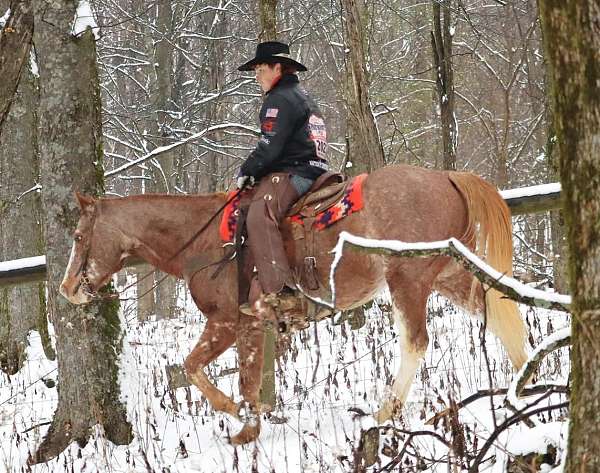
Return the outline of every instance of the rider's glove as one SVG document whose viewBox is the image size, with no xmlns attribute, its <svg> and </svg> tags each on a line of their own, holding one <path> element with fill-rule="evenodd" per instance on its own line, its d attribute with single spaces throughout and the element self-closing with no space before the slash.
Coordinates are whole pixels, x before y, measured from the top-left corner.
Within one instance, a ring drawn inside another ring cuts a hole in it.
<svg viewBox="0 0 600 473">
<path fill-rule="evenodd" d="M 253 176 L 239 176 L 237 179 L 237 185 L 238 189 L 241 189 L 245 187 L 249 187 L 253 186 L 255 181 Z"/>
</svg>

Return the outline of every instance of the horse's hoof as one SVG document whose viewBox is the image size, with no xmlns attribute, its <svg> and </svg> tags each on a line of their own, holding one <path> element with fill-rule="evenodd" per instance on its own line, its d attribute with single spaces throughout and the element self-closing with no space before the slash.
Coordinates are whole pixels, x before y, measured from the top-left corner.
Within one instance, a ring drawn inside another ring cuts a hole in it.
<svg viewBox="0 0 600 473">
<path fill-rule="evenodd" d="M 245 424 L 241 431 L 230 439 L 230 443 L 235 446 L 242 445 L 246 444 L 253 441 L 257 439 L 260 433 L 261 428 L 260 425 L 260 421 L 257 417 L 256 421 L 252 421 Z"/>
</svg>

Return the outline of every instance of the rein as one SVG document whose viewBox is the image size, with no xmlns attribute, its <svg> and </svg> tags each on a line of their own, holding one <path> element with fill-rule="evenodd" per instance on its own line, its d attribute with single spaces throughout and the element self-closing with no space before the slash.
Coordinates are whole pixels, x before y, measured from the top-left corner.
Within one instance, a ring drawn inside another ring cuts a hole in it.
<svg viewBox="0 0 600 473">
<path fill-rule="evenodd" d="M 133 299 L 121 299 L 120 296 L 123 292 L 154 274 L 155 270 L 149 272 L 134 282 L 126 286 L 120 291 L 108 294 L 99 294 L 91 288 L 90 282 L 86 273 L 89 248 L 87 248 L 82 264 L 81 277 L 79 282 L 89 296 L 96 300 L 112 300 L 116 299 L 123 300 L 131 300 Z M 195 240 L 205 231 L 219 214 L 246 189 L 247 185 L 244 185 L 236 191 L 209 219 L 182 247 L 167 260 L 167 263 L 171 261 L 192 245 Z M 204 265 L 197 270 L 194 274 L 211 266 L 220 265 L 212 278 L 216 277 L 224 266 L 226 262 L 232 260 L 236 254 L 234 245 L 234 251 L 227 253 L 218 261 Z M 165 274 L 162 278 L 155 283 L 152 287 L 142 294 L 137 296 L 133 300 L 138 300 L 158 287 L 170 274 Z"/>
</svg>

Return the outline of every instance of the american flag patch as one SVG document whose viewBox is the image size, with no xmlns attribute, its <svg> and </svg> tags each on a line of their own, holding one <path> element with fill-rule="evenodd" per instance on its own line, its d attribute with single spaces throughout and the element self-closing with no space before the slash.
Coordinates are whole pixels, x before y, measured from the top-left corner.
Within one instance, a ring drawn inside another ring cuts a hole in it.
<svg viewBox="0 0 600 473">
<path fill-rule="evenodd" d="M 277 117 L 278 113 L 278 109 L 276 108 L 268 108 L 265 116 L 268 118 L 273 118 Z"/>
</svg>

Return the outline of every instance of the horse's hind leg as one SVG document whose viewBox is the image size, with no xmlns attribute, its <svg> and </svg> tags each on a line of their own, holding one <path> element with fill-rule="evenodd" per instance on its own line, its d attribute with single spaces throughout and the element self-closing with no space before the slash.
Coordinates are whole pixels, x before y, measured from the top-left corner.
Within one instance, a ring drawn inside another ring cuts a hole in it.
<svg viewBox="0 0 600 473">
<path fill-rule="evenodd" d="M 213 409 L 224 412 L 236 417 L 238 413 L 238 407 L 236 403 L 211 383 L 203 369 L 232 345 L 236 337 L 235 329 L 237 324 L 227 318 L 219 318 L 215 314 L 208 320 L 204 331 L 195 347 L 185 360 L 185 368 L 188 379 L 198 388 L 207 399 Z"/>
<path fill-rule="evenodd" d="M 440 264 L 423 260 L 417 263 L 403 265 L 398 265 L 395 270 L 387 270 L 386 276 L 392 299 L 393 316 L 398 333 L 398 340 L 401 351 L 400 365 L 388 396 L 384 401 L 380 409 L 375 415 L 375 419 L 380 423 L 384 422 L 397 414 L 407 398 L 417 370 L 425 354 L 428 344 L 428 337 L 426 325 L 426 303 L 431 290 L 433 280 L 439 271 Z"/>
</svg>

